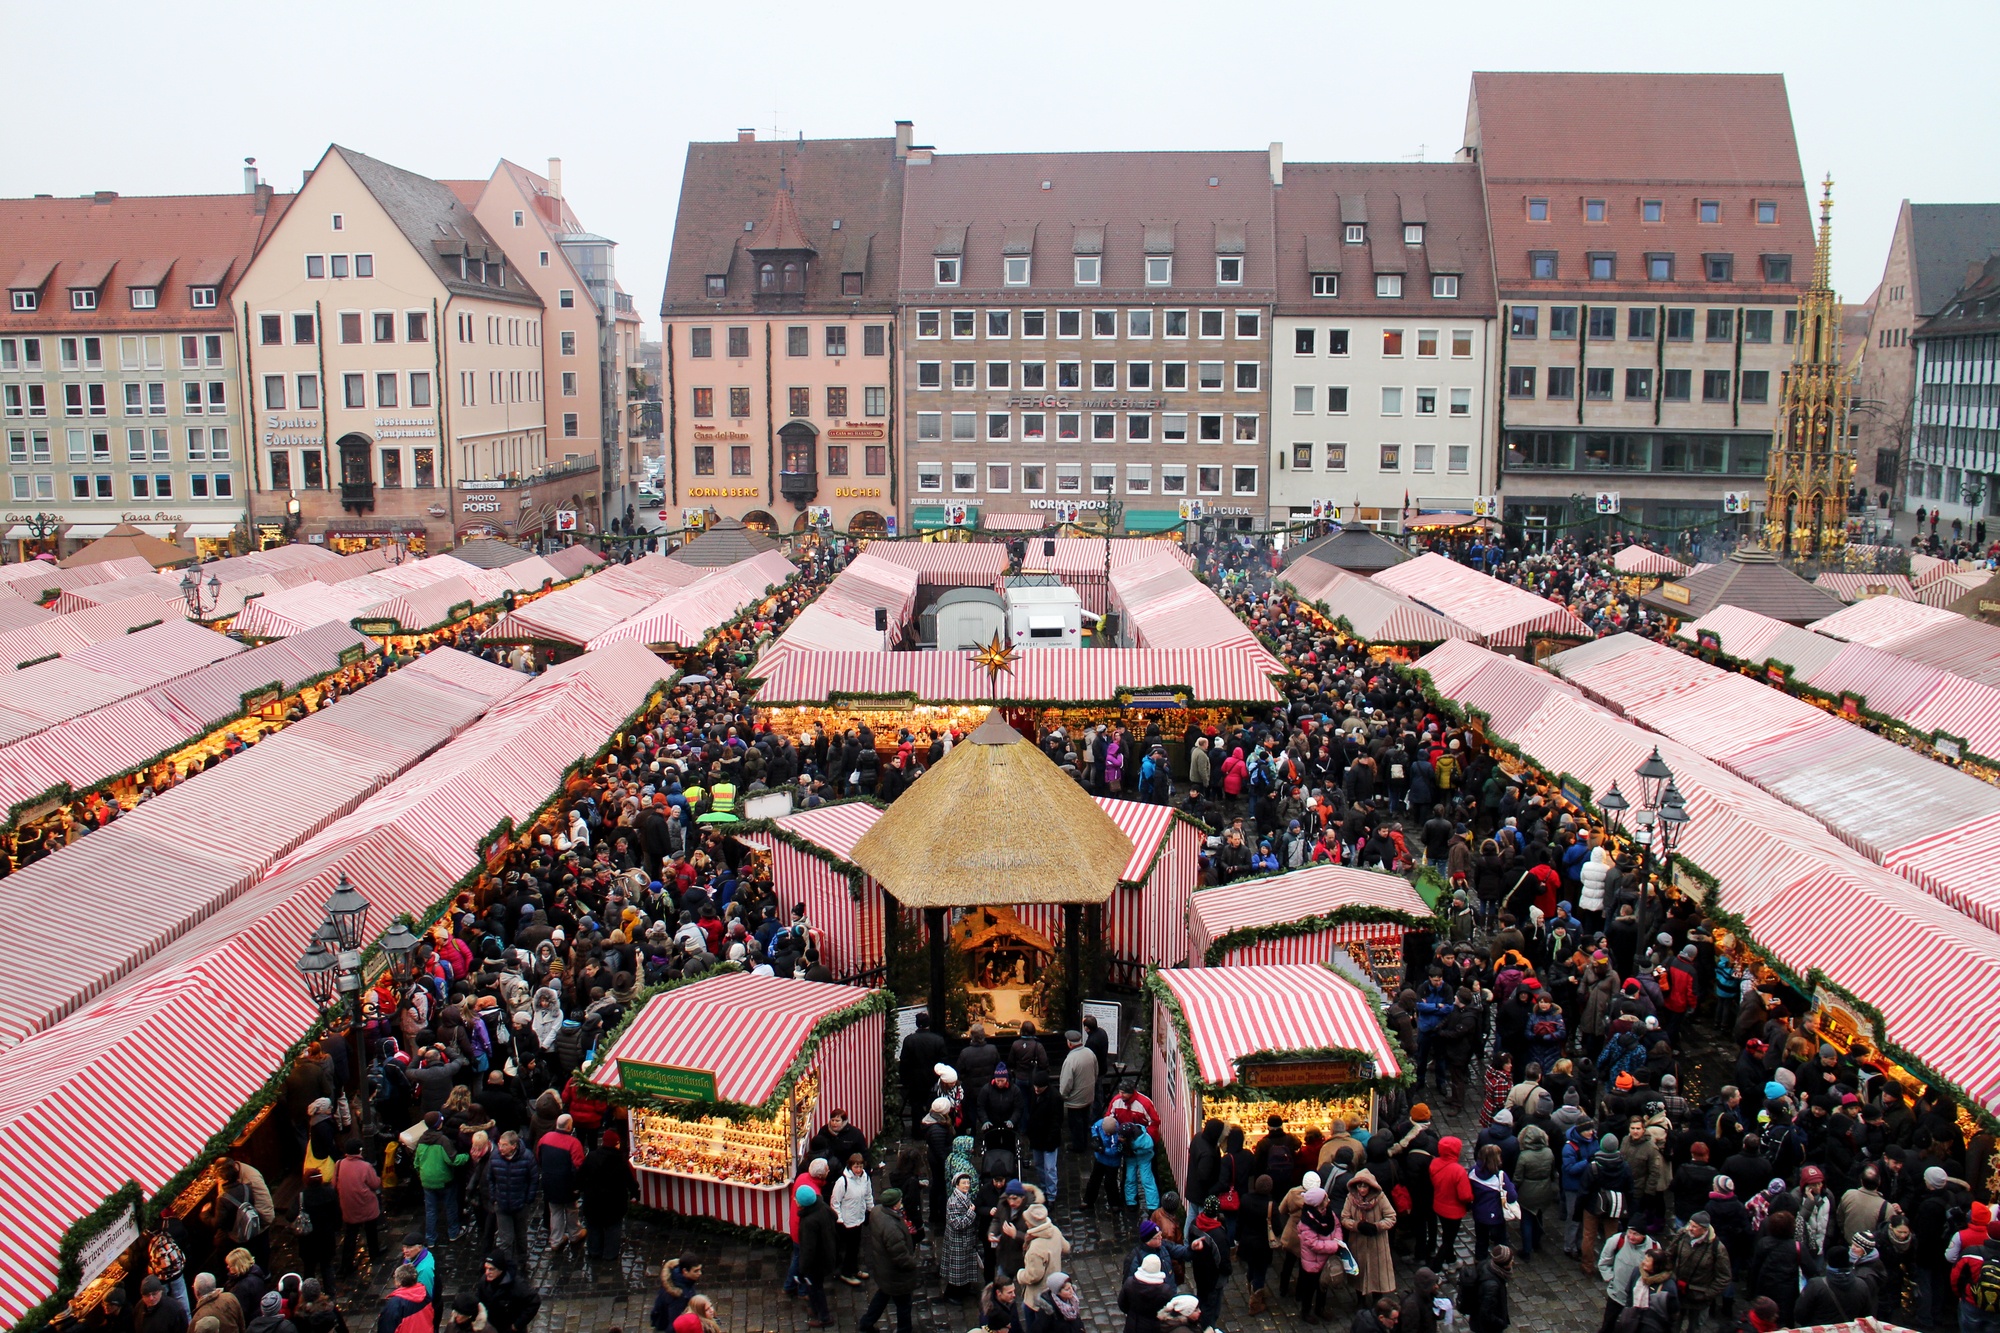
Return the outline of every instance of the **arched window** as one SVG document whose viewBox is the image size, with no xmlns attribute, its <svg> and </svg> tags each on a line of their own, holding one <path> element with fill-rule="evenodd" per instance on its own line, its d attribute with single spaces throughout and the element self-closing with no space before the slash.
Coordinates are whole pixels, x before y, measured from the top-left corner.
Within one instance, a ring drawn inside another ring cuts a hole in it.
<svg viewBox="0 0 2000 1333">
<path fill-rule="evenodd" d="M 801 292 L 803 288 L 801 277 L 802 270 L 801 265 L 794 261 L 785 263 L 783 273 L 783 291 L 789 293 Z"/>
<path fill-rule="evenodd" d="M 767 262 L 762 265 L 759 270 L 759 282 L 760 290 L 767 291 L 776 291 L 777 276 L 775 266 Z"/>
</svg>

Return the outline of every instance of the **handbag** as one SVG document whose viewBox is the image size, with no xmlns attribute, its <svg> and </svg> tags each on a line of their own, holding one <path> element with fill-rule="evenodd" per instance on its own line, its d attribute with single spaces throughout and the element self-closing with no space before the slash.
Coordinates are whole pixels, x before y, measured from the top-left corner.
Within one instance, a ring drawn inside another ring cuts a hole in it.
<svg viewBox="0 0 2000 1333">
<path fill-rule="evenodd" d="M 1518 1199 L 1503 1199 L 1502 1206 L 1503 1221 L 1516 1222 L 1521 1219 L 1523 1211 Z"/>
<path fill-rule="evenodd" d="M 312 1235 L 314 1229 L 313 1220 L 301 1197 L 296 1216 L 293 1221 L 293 1231 L 300 1236 Z"/>
<path fill-rule="evenodd" d="M 1224 1212 L 1234 1212 L 1240 1209 L 1240 1196 L 1236 1188 L 1232 1185 L 1219 1193 L 1217 1197 L 1218 1208 Z"/>
</svg>

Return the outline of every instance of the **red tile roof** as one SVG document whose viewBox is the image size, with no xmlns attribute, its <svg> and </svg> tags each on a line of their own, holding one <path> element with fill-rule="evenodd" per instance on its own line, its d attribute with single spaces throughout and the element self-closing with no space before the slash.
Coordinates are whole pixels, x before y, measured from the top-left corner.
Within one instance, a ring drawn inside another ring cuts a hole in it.
<svg viewBox="0 0 2000 1333">
<path fill-rule="evenodd" d="M 0 331 L 229 328 L 232 324 L 229 291 L 289 206 L 293 195 L 245 194 L 124 198 L 114 195 L 0 200 L 0 271 L 14 275 L 9 288 L 36 287 L 41 298 L 36 312 L 15 312 L 10 300 L 0 307 Z M 97 310 L 73 311 L 68 289 L 80 285 L 100 288 Z M 158 285 L 157 307 L 134 311 L 124 288 Z M 214 308 L 192 308 L 188 289 L 195 286 L 219 287 Z"/>
<path fill-rule="evenodd" d="M 1496 305 L 1488 254 L 1486 223 L 1477 166 L 1456 162 L 1421 164 L 1285 163 L 1283 185 L 1276 192 L 1276 244 L 1279 315 L 1435 313 L 1467 316 L 1492 315 Z M 1373 272 L 1404 272 L 1404 296 L 1397 302 L 1376 299 Z M 1339 296 L 1313 297 L 1311 275 L 1339 264 Z M 1364 214 L 1368 243 L 1354 246 L 1344 245 L 1343 215 Z M 1460 275 L 1458 299 L 1433 300 L 1432 274 Z M 1424 243 L 1417 248 L 1403 245 L 1403 223 L 1419 221 L 1424 225 Z"/>
<path fill-rule="evenodd" d="M 1474 73 L 1466 138 L 1477 153 L 1486 190 L 1495 263 L 1501 291 L 1572 291 L 1581 286 L 1617 297 L 1792 301 L 1811 274 L 1813 222 L 1781 74 Z M 1769 285 L 1762 282 L 1761 255 L 1789 254 L 1795 282 Z M 1705 254 L 1734 255 L 1734 281 L 1718 287 L 1705 283 Z M 1660 285 L 1646 281 L 1648 253 L 1672 253 L 1674 281 Z M 1553 281 L 1532 279 L 1530 251 L 1556 251 L 1559 277 Z M 1616 254 L 1616 281 L 1589 282 L 1588 255 Z M 1703 199 L 1720 204 L 1720 222 L 1701 223 L 1698 210 Z M 1777 203 L 1776 223 L 1755 222 L 1758 200 Z M 1642 221 L 1642 201 L 1661 201 L 1661 222 Z M 1586 200 L 1603 200 L 1605 221 L 1585 221 Z M 1547 220 L 1529 220 L 1529 199 L 1548 200 Z"/>
</svg>

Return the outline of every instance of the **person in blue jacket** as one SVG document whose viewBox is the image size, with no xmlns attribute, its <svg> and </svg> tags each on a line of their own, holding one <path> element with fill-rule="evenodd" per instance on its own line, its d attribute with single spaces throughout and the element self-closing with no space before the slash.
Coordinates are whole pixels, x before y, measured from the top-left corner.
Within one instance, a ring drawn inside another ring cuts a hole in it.
<svg viewBox="0 0 2000 1333">
<path fill-rule="evenodd" d="M 1585 1188 L 1591 1160 L 1596 1151 L 1597 1137 L 1595 1130 L 1587 1125 L 1576 1125 L 1567 1130 L 1561 1156 L 1560 1180 L 1568 1226 L 1565 1233 L 1564 1253 L 1573 1258 L 1580 1257 L 1582 1220 L 1580 1198 Z"/>
<path fill-rule="evenodd" d="M 1124 1167 L 1124 1201 L 1129 1206 L 1142 1204 L 1142 1211 L 1148 1215 L 1159 1207 L 1159 1192 L 1153 1165 L 1156 1143 L 1143 1124 L 1136 1122 L 1126 1122 L 1121 1129 Z"/>
<path fill-rule="evenodd" d="M 1108 1114 L 1092 1125 L 1089 1137 L 1093 1156 L 1092 1170 L 1084 1192 L 1085 1210 L 1094 1210 L 1099 1187 L 1103 1187 L 1109 1200 L 1115 1207 L 1123 1153 L 1123 1144 L 1120 1122 Z"/>
<path fill-rule="evenodd" d="M 1446 1087 L 1449 1077 L 1438 1029 L 1454 1010 L 1455 992 L 1445 982 L 1441 968 L 1433 965 L 1417 1002 L 1418 1049 L 1416 1055 L 1415 1090 L 1423 1089 L 1427 1072 L 1434 1062 L 1436 1069 L 1436 1085 L 1441 1092 Z"/>
</svg>

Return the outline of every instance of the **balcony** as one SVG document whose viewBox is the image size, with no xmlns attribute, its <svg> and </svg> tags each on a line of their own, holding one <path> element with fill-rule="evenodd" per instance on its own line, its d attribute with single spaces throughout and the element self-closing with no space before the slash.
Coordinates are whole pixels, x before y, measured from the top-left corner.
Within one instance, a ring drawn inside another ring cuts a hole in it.
<svg viewBox="0 0 2000 1333">
<path fill-rule="evenodd" d="M 344 482 L 340 483 L 341 506 L 345 510 L 358 514 L 366 513 L 373 510 L 375 502 L 374 496 L 375 488 L 373 481 L 351 482 Z"/>
<path fill-rule="evenodd" d="M 578 456 L 573 459 L 532 473 L 510 473 L 497 478 L 461 479 L 456 483 L 460 490 L 501 490 L 525 488 L 540 484 L 598 472 L 601 463 L 596 457 Z"/>
<path fill-rule="evenodd" d="M 779 475 L 780 484 L 779 489 L 782 498 L 800 508 L 811 502 L 817 495 L 818 477 L 816 472 L 800 472 L 782 471 Z"/>
</svg>

